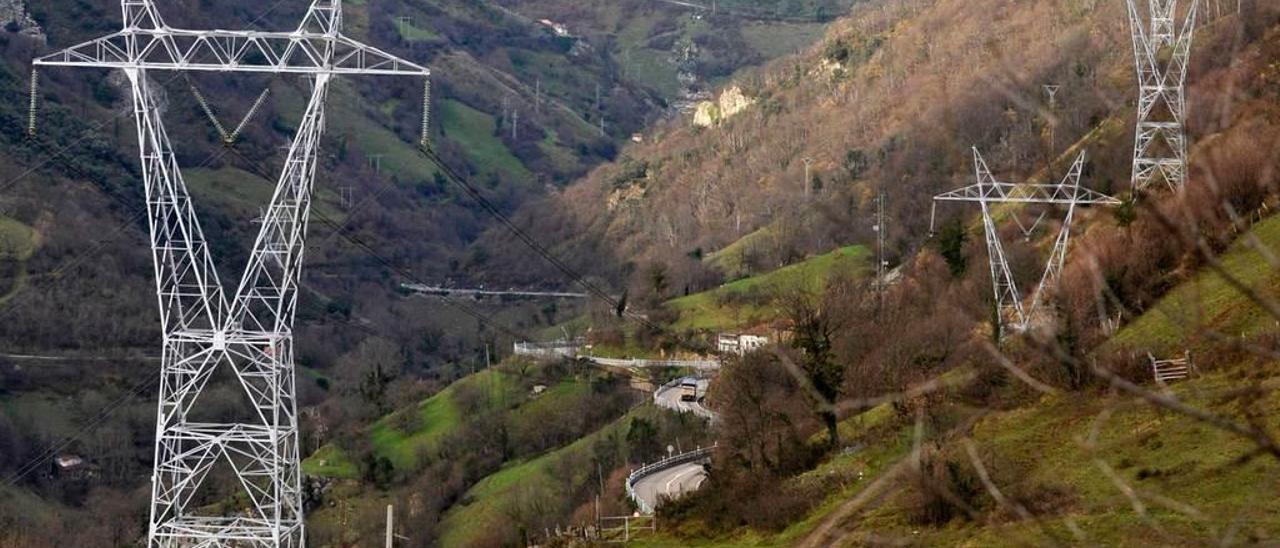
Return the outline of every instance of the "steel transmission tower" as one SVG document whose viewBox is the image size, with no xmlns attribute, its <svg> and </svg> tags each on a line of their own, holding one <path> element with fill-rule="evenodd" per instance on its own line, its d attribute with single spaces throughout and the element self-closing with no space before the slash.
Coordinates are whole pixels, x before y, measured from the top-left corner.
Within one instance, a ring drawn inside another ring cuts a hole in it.
<svg viewBox="0 0 1280 548">
<path fill-rule="evenodd" d="M 980 205 L 994 294 L 1001 328 L 1008 320 L 1015 331 L 1027 331 L 1038 318 L 1045 299 L 1045 291 L 1055 286 L 1062 271 L 1069 243 L 1071 222 L 1077 205 L 1119 205 L 1119 200 L 1079 186 L 1086 155 L 1082 151 L 1059 184 L 1014 184 L 1001 182 L 995 179 L 978 150 L 973 148 L 977 184 L 934 196 L 934 209 L 939 201 L 975 202 Z M 1012 275 L 996 225 L 992 210 L 993 204 L 1016 204 L 1065 205 L 1066 212 L 1039 284 L 1034 293 L 1030 305 L 1024 307 L 1022 296 Z M 931 232 L 934 223 L 931 217 Z"/>
<path fill-rule="evenodd" d="M 1180 32 L 1175 32 L 1178 0 L 1126 0 L 1132 38 L 1139 91 L 1131 183 L 1135 189 L 1141 190 L 1161 179 L 1171 189 L 1182 189 L 1187 173 L 1185 124 L 1186 120 L 1185 83 L 1199 0 L 1193 0 L 1187 13 Z M 1136 4 L 1140 1 L 1148 2 L 1148 17 L 1144 18 Z M 1168 61 L 1162 61 L 1168 47 Z"/>
<path fill-rule="evenodd" d="M 313 194 L 319 144 L 325 125 L 325 99 L 334 76 L 352 74 L 429 76 L 429 70 L 342 35 L 341 0 L 314 0 L 296 31 L 276 32 L 178 29 L 166 25 L 152 0 L 122 0 L 123 29 L 34 61 L 35 65 L 122 69 L 130 83 L 140 151 L 163 341 L 148 543 L 152 546 L 302 546 L 304 539 L 294 367 L 293 328 L 306 229 Z M 309 76 L 310 96 L 237 290 L 228 294 L 221 283 L 160 114 L 149 73 L 153 71 L 194 71 L 290 74 Z M 192 411 L 216 370 L 235 381 L 249 402 L 240 423 L 202 422 Z M 219 515 L 202 515 L 201 486 L 215 467 L 229 471 L 241 491 L 232 500 L 245 500 L 247 508 Z"/>
</svg>

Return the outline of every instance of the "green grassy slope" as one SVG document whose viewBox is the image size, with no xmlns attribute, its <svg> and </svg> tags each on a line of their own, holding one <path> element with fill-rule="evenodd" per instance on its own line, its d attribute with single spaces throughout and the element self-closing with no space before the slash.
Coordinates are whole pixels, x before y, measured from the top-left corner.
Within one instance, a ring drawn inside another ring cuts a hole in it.
<svg viewBox="0 0 1280 548">
<path fill-rule="evenodd" d="M 774 534 L 744 530 L 725 536 L 700 538 L 698 525 L 685 523 L 642 542 L 639 546 L 791 546 L 809 538 L 817 529 L 834 521 L 845 533 L 836 543 L 827 538 L 823 545 L 862 546 L 873 534 L 882 539 L 909 539 L 914 546 L 1010 546 L 1043 545 L 1054 538 L 1084 545 L 1143 546 L 1158 537 L 1178 545 L 1177 539 L 1225 527 L 1231 517 L 1248 538 L 1273 538 L 1280 533 L 1280 517 L 1272 509 L 1280 463 L 1265 457 L 1249 459 L 1253 444 L 1181 415 L 1160 411 L 1143 402 L 1109 400 L 1093 392 L 1046 397 L 1036 405 L 989 415 L 976 424 L 971 436 L 999 488 L 1007 493 L 1023 491 L 1050 493 L 1059 509 L 1038 522 L 999 518 L 987 523 L 958 520 L 936 527 L 913 522 L 909 517 L 913 501 L 899 479 L 883 503 L 852 516 L 841 516 L 842 507 L 861 493 L 882 472 L 910 454 L 910 427 L 874 439 L 866 450 L 834 459 L 791 481 L 795 483 L 838 480 L 840 484 L 807 517 Z M 1174 392 L 1184 403 L 1232 416 L 1234 404 L 1224 396 L 1246 382 L 1244 370 L 1233 369 L 1209 374 L 1174 386 Z M 1268 417 L 1267 426 L 1280 428 L 1280 396 L 1271 393 L 1257 409 Z M 1109 468 L 1144 500 L 1141 514 L 1104 469 Z M 1097 424 L 1097 445 L 1092 449 L 1083 444 Z M 1083 536 L 1077 538 L 1070 528 L 1078 527 Z M 1181 512 L 1173 507 L 1191 507 L 1195 511 Z M 958 450 L 954 440 L 948 449 Z"/>
<path fill-rule="evenodd" d="M 0 306 L 25 287 L 28 275 L 26 264 L 39 245 L 39 235 L 35 229 L 11 218 L 0 215 Z"/>
<path fill-rule="evenodd" d="M 865 273 L 870 266 L 868 262 L 869 251 L 864 245 L 847 246 L 765 274 L 734 281 L 712 290 L 672 300 L 667 304 L 681 315 L 675 327 L 693 329 L 724 329 L 751 325 L 766 321 L 777 315 L 767 300 L 768 292 L 779 289 L 800 288 L 819 290 L 830 276 L 837 272 Z"/>
<path fill-rule="evenodd" d="M 909 519 L 912 502 L 904 489 L 895 488 L 884 502 L 852 517 L 837 518 L 838 511 L 894 460 L 905 457 L 910 447 L 906 424 L 888 435 L 862 439 L 866 426 L 893 422 L 888 409 L 876 409 L 841 425 L 844 439 L 867 441 L 869 448 L 852 456 L 840 456 L 791 481 L 802 482 L 816 475 L 847 478 L 863 471 L 865 479 L 834 491 L 804 519 L 773 535 L 750 530 L 708 539 L 691 539 L 698 529 L 688 523 L 639 544 L 643 546 L 791 546 L 805 539 L 821 526 L 834 522 L 846 533 L 835 545 L 860 545 L 871 537 L 909 539 L 916 545 L 1006 546 L 1039 545 L 1054 539 L 1083 545 L 1144 546 L 1159 538 L 1161 543 L 1179 544 L 1234 525 L 1242 538 L 1265 539 L 1280 536 L 1280 517 L 1273 510 L 1280 463 L 1268 457 L 1252 457 L 1255 447 L 1250 441 L 1176 413 L 1161 410 L 1141 400 L 1107 397 L 1095 391 L 1048 395 L 1033 404 L 985 415 L 969 433 L 999 487 L 1006 492 L 1030 492 L 1053 498 L 1057 509 L 1036 522 L 1001 517 L 989 522 L 955 520 L 939 528 L 915 523 Z M 1197 336 L 1205 326 L 1230 334 L 1257 334 L 1275 325 L 1275 320 L 1209 268 L 1167 293 L 1154 307 L 1119 331 L 1108 344 L 1170 352 L 1193 346 L 1212 353 L 1212 342 Z M 1247 415 L 1259 418 L 1258 425 L 1273 432 L 1280 428 L 1280 394 L 1265 391 L 1247 411 L 1241 403 L 1241 389 L 1258 382 L 1274 387 L 1280 363 L 1222 363 L 1172 387 L 1172 394 L 1183 403 L 1243 423 Z M 1269 298 L 1277 298 L 1277 273 L 1267 258 L 1280 246 L 1280 216 L 1260 221 L 1220 257 L 1226 272 Z M 1143 508 L 1139 511 L 1121 486 L 1135 490 Z M 1085 443 L 1096 430 L 1096 445 Z M 956 439 L 946 443 L 953 452 L 958 446 Z"/>
<path fill-rule="evenodd" d="M 651 406 L 636 408 L 596 431 L 565 446 L 532 459 L 510 464 L 476 484 L 463 498 L 469 502 L 452 510 L 442 522 L 444 533 L 441 538 L 441 546 L 473 546 L 489 528 L 488 524 L 501 525 L 507 513 L 518 504 L 529 502 L 525 499 L 561 490 L 563 485 L 579 485 L 595 479 L 595 471 L 591 466 L 557 467 L 558 463 L 573 461 L 588 462 L 593 445 L 610 442 L 625 443 L 625 436 L 630 420 L 635 417 L 650 418 L 656 413 L 664 412 Z M 575 477 L 559 477 L 558 470 L 572 469 Z"/>
<path fill-rule="evenodd" d="M 483 386 L 494 399 L 508 397 L 514 400 L 515 382 L 509 375 L 496 369 L 489 369 L 464 378 L 424 400 L 415 407 L 398 411 L 381 418 L 364 430 L 376 456 L 387 458 L 395 468 L 403 470 L 411 469 L 422 452 L 428 451 L 446 435 L 456 430 L 461 423 L 461 417 L 452 397 L 461 386 Z M 302 462 L 304 473 L 320 476 L 351 479 L 358 475 L 358 470 L 348 455 L 339 447 L 331 444 L 322 447 Z"/>
<path fill-rule="evenodd" d="M 1162 298 L 1153 308 L 1121 329 L 1111 340 L 1109 344 L 1162 353 L 1179 352 L 1202 341 L 1204 331 L 1209 328 L 1225 336 L 1251 336 L 1276 327 L 1276 321 L 1247 296 L 1231 286 L 1225 278 L 1212 270 L 1206 269 Z M 1274 250 L 1280 249 L 1280 217 L 1272 217 L 1262 221 L 1230 247 L 1220 258 L 1224 271 L 1271 301 L 1280 298 L 1280 273 L 1271 265 L 1275 260 Z"/>
</svg>

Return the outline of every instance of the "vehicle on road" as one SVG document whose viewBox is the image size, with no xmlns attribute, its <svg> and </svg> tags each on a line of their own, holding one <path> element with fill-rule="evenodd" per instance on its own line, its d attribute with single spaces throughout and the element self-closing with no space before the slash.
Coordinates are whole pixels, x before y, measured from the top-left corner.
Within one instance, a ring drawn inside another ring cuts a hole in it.
<svg viewBox="0 0 1280 548">
<path fill-rule="evenodd" d="M 680 385 L 681 392 L 680 397 L 681 401 L 688 402 L 696 402 L 701 400 L 703 396 L 698 381 L 695 379 L 687 378 L 682 381 Z"/>
</svg>

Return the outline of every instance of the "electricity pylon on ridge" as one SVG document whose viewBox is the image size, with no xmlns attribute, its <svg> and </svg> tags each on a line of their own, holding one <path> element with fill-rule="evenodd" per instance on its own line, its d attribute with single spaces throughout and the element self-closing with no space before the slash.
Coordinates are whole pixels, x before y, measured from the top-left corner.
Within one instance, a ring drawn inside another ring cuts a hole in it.
<svg viewBox="0 0 1280 548">
<path fill-rule="evenodd" d="M 304 533 L 294 369 L 293 331 L 307 224 L 313 195 L 319 145 L 325 124 L 325 101 L 332 79 L 340 75 L 405 75 L 429 77 L 429 70 L 342 35 L 341 0 L 313 0 L 297 29 L 283 32 L 177 29 L 165 24 L 152 0 L 122 0 L 122 30 L 34 60 L 34 65 L 121 69 L 130 85 L 139 144 L 163 342 L 148 538 L 149 546 L 302 546 Z M 309 75 L 310 96 L 235 294 L 224 291 L 158 108 L 148 71 L 196 71 Z M 214 423 L 191 418 L 198 399 L 216 370 L 228 369 L 250 403 L 242 422 Z M 197 493 L 216 465 L 228 465 L 249 508 L 224 515 L 201 515 Z"/>
<path fill-rule="evenodd" d="M 992 174 L 976 146 L 973 153 L 977 183 L 935 196 L 930 228 L 932 232 L 936 215 L 937 202 L 976 202 L 980 205 L 996 307 L 1000 324 L 996 328 L 1002 328 L 1007 317 L 1015 331 L 1027 331 L 1039 317 L 1046 291 L 1056 286 L 1064 264 L 1069 242 L 1071 222 L 1077 205 L 1119 205 L 1118 200 L 1079 185 L 1086 157 L 1083 151 L 1079 154 L 1066 175 L 1059 184 L 1012 184 L 998 181 Z M 1024 306 L 1022 296 L 1013 277 L 993 215 L 992 204 L 1017 204 L 1066 205 L 1066 212 L 1039 284 L 1034 292 L 1029 306 Z"/>
<path fill-rule="evenodd" d="M 1185 84 L 1197 13 L 1200 0 L 1193 0 L 1179 32 L 1176 26 L 1178 0 L 1147 0 L 1149 16 L 1144 20 L 1136 0 L 1126 0 L 1139 90 L 1131 183 L 1135 189 L 1142 190 L 1161 178 L 1170 189 L 1180 190 L 1187 180 L 1187 148 L 1185 132 L 1186 110 Z M 1160 60 L 1168 47 L 1168 61 Z"/>
</svg>

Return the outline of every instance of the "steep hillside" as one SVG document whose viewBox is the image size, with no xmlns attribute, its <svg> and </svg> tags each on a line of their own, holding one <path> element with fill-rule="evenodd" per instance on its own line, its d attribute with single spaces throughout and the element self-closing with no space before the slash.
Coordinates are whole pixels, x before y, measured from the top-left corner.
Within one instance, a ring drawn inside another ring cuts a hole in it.
<svg viewBox="0 0 1280 548">
<path fill-rule="evenodd" d="M 641 546 L 851 546 L 898 540 L 930 545 L 1010 546 L 1059 542 L 1114 546 L 1142 546 L 1157 538 L 1168 544 L 1189 544 L 1230 535 L 1264 544 L 1280 536 L 1280 521 L 1259 502 L 1274 502 L 1275 453 L 1261 448 L 1247 433 L 1223 430 L 1223 421 L 1263 433 L 1280 431 L 1276 382 L 1280 372 L 1273 356 L 1259 346 L 1239 347 L 1219 337 L 1227 334 L 1245 344 L 1275 340 L 1274 317 L 1242 290 L 1225 286 L 1227 280 L 1239 281 L 1266 302 L 1274 290 L 1275 267 L 1264 258 L 1280 250 L 1280 218 L 1270 217 L 1242 234 L 1221 257 L 1221 268 L 1206 268 L 1170 291 L 1150 310 L 1131 321 L 1096 352 L 1097 356 L 1140 349 L 1168 357 L 1189 348 L 1198 366 L 1191 378 L 1155 392 L 1137 388 L 1108 394 L 1101 390 L 1037 392 L 1015 382 L 1022 403 L 1011 408 L 974 408 L 972 383 L 982 378 L 951 375 L 946 397 L 935 400 L 921 431 L 899 403 L 879 405 L 842 422 L 842 435 L 857 442 L 852 449 L 790 479 L 780 488 L 785 494 L 815 501 L 773 529 L 725 528 L 709 511 L 716 503 L 714 490 L 667 509 L 673 525 Z M 1175 403 L 1204 413 L 1195 417 L 1151 401 L 1166 395 Z M 929 479 L 914 475 L 915 458 L 924 461 Z M 1136 372 L 1149 380 L 1149 370 Z"/>
<path fill-rule="evenodd" d="M 6 510 L 22 508 L 27 489 L 61 512 L 45 519 L 17 511 L 0 514 L 0 529 L 38 532 L 20 542 L 85 545 L 84 539 L 134 539 L 139 533 L 140 497 L 150 469 L 155 357 L 159 350 L 148 240 L 128 94 L 119 75 L 104 71 L 42 70 L 35 136 L 26 136 L 30 58 L 119 29 L 119 3 L 93 0 L 85 2 L 10 2 L 0 9 L 0 170 L 7 174 L 0 183 L 0 327 L 0 478 L 18 484 L 3 495 Z M 391 409 L 421 400 L 519 340 L 581 312 L 573 303 L 419 300 L 396 290 L 401 282 L 564 288 L 563 276 L 517 280 L 467 248 L 496 219 L 443 175 L 415 146 L 421 121 L 421 81 L 344 78 L 332 89 L 298 315 L 299 388 L 306 444 L 329 440 L 330 433 L 362 429 Z M 617 146 L 667 111 L 671 86 L 651 82 L 645 74 L 679 64 L 659 57 L 625 54 L 586 18 L 565 35 L 535 19 L 569 20 L 575 5 L 540 5 L 537 18 L 494 2 L 368 0 L 343 3 L 347 34 L 434 69 L 431 136 L 435 151 L 455 171 L 463 174 L 498 211 L 509 212 L 615 157 Z M 151 74 L 195 204 L 224 280 L 237 279 L 290 135 L 296 131 L 308 84 L 300 79 L 201 74 L 187 79 Z M 161 5 L 166 22 L 177 28 L 293 29 L 308 2 L 233 2 Z M 696 23 L 686 10 L 652 18 L 697 27 L 696 42 L 714 34 L 713 26 L 751 26 L 761 36 L 802 26 L 812 38 L 820 23 L 741 19 Z M 692 68 L 705 81 L 782 53 L 763 45 L 741 56 L 715 45 L 714 63 Z M 92 482 L 65 482 L 49 476 L 50 446 L 85 458 L 97 472 Z M 234 127 L 264 89 L 271 91 L 234 146 L 225 147 L 192 90 L 198 89 L 223 125 Z M 426 435 L 398 440 L 383 422 L 374 444 L 399 465 L 414 460 Z M 74 508 L 101 498 L 114 500 L 78 532 L 46 528 L 47 521 L 81 515 Z M 333 451 L 328 472 L 348 476 L 360 457 Z M 225 410 L 238 395 L 224 386 L 208 396 L 211 408 Z M 628 14 L 644 1 L 596 6 L 613 14 Z M 636 27 L 630 35 L 643 42 L 666 30 Z"/>
<path fill-rule="evenodd" d="M 899 262 L 922 244 L 929 219 L 929 195 L 969 182 L 972 171 L 970 146 L 980 147 L 993 169 L 1004 179 L 1057 178 L 1066 165 L 1049 165 L 1074 143 L 1082 142 L 1090 158 L 1084 184 L 1106 192 L 1122 191 L 1128 178 L 1134 86 L 1129 36 L 1122 2 L 1078 1 L 1016 5 L 1004 1 L 962 2 L 900 0 L 855 6 L 850 17 L 834 22 L 817 45 L 734 78 L 750 105 L 710 127 L 695 126 L 689 117 L 660 126 L 648 142 L 627 146 L 618 161 L 602 167 L 549 203 L 534 204 L 528 222 L 578 240 L 581 249 L 615 256 L 634 282 L 656 264 L 671 271 L 672 287 L 705 287 L 741 272 L 706 258 L 765 227 L 774 234 L 758 252 L 761 264 L 785 262 L 844 243 L 869 241 L 875 224 L 872 198 L 882 190 L 888 198 L 891 261 Z M 1230 54 L 1241 38 L 1239 22 L 1249 24 L 1244 40 L 1255 40 L 1271 19 L 1270 5 L 1246 2 L 1243 8 L 1259 15 L 1240 18 L 1217 9 L 1202 14 L 1190 71 L 1190 104 L 1204 106 L 1190 120 L 1193 142 L 1234 125 L 1249 107 L 1221 101 L 1222 78 L 1234 73 Z M 1041 86 L 1060 84 L 1053 112 Z M 961 208 L 942 208 L 942 220 L 965 213 Z"/>
<path fill-rule="evenodd" d="M 404 531 L 414 542 L 448 546 L 492 546 L 516 542 L 522 533 L 580 520 L 579 508 L 600 493 L 607 510 L 617 513 L 626 511 L 617 471 L 661 453 L 662 441 L 679 437 L 695 444 L 705 431 L 700 422 L 682 420 L 648 405 L 649 397 L 630 388 L 623 377 L 570 362 L 541 364 L 512 360 L 461 379 L 428 398 L 389 413 L 365 428 L 335 433 L 304 462 L 304 470 L 320 488 L 312 501 L 316 508 L 308 517 L 313 541 L 322 544 L 359 543 L 381 538 L 380 521 L 352 517 L 381 515 L 387 503 L 398 505 L 399 520 L 412 525 Z"/>
</svg>

